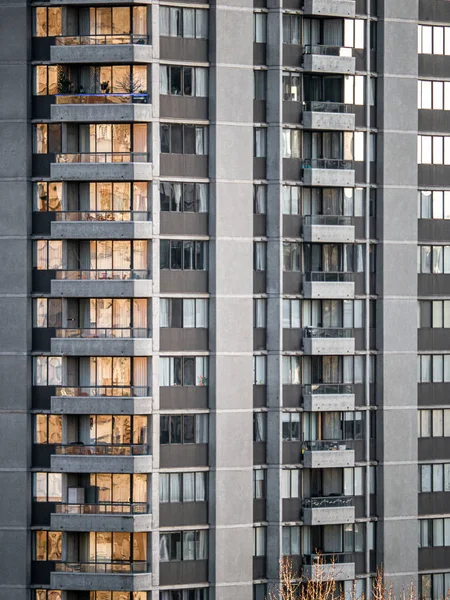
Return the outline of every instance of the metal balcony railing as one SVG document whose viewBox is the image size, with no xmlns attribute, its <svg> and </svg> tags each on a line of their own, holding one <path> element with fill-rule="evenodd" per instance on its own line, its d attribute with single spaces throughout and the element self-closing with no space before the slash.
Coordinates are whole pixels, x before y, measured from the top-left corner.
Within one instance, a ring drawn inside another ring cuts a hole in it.
<svg viewBox="0 0 450 600">
<path fill-rule="evenodd" d="M 79 504 L 65 503 L 57 503 L 55 509 L 56 514 L 94 515 L 113 514 L 149 514 L 151 513 L 149 505 L 146 503 L 105 503 L 87 504 L 83 503 Z"/>
<path fill-rule="evenodd" d="M 353 563 L 353 555 L 349 553 L 315 553 L 313 554 L 306 554 L 303 556 L 304 564 L 307 565 L 319 565 L 324 564 L 329 565 L 333 564 Z"/>
<path fill-rule="evenodd" d="M 336 158 L 314 158 L 316 159 L 305 158 L 302 162 L 302 169 L 316 169 L 339 170 L 349 170 L 353 169 L 353 161 L 349 160 L 342 159 Z"/>
<path fill-rule="evenodd" d="M 321 383 L 319 384 L 309 384 L 303 386 L 302 391 L 303 395 L 336 395 L 353 394 L 353 384 L 329 383 Z"/>
<path fill-rule="evenodd" d="M 337 215 L 307 215 L 303 217 L 303 224 L 306 225 L 336 226 L 351 226 L 353 223 L 353 217 L 349 216 Z"/>
<path fill-rule="evenodd" d="M 306 101 L 304 104 L 304 110 L 310 112 L 315 112 L 338 113 L 346 113 L 351 112 L 349 105 L 340 102 L 320 101 Z"/>
<path fill-rule="evenodd" d="M 104 104 L 130 104 L 137 103 L 141 104 L 149 102 L 149 95 L 146 93 L 71 93 L 67 94 L 56 94 L 56 105 Z"/>
<path fill-rule="evenodd" d="M 354 507 L 354 501 L 353 497 L 349 496 L 328 496 L 326 497 L 304 498 L 302 501 L 302 507 L 310 509 L 330 508 Z"/>
<path fill-rule="evenodd" d="M 353 338 L 353 329 L 347 328 L 334 328 L 312 327 L 305 327 L 303 330 L 303 337 L 310 338 L 329 338 L 327 339 L 333 338 L 333 339 L 337 338 L 341 339 L 346 338 Z"/>
<path fill-rule="evenodd" d="M 152 215 L 147 211 L 98 211 L 90 210 L 88 211 L 55 211 L 56 221 L 65 222 L 83 222 L 87 221 L 104 222 L 128 222 L 133 221 L 146 222 L 152 220 L 148 217 Z"/>
<path fill-rule="evenodd" d="M 302 446 L 302 450 L 307 451 L 339 451 L 350 450 L 346 441 L 347 440 L 316 440 L 312 441 L 307 441 L 303 442 Z"/>
<path fill-rule="evenodd" d="M 106 339 L 119 339 L 142 338 L 151 338 L 151 330 L 147 328 L 137 327 L 123 328 L 114 327 L 110 328 L 62 328 L 56 329 L 56 338 L 86 338 L 93 339 L 97 338 Z"/>
<path fill-rule="evenodd" d="M 64 46 L 93 45 L 127 45 L 131 44 L 150 45 L 150 40 L 149 36 L 141 34 L 116 34 L 112 35 L 86 35 L 64 36 L 57 36 L 55 39 L 55 44 Z"/>
<path fill-rule="evenodd" d="M 354 272 L 324 271 L 311 271 L 304 274 L 304 281 L 311 282 L 354 282 Z"/>
<path fill-rule="evenodd" d="M 62 153 L 56 154 L 56 162 L 65 164 L 98 163 L 126 163 L 137 162 L 148 163 L 150 162 L 148 153 L 140 152 L 126 152 L 122 153 L 112 152 L 96 152 L 88 153 Z"/>
<path fill-rule="evenodd" d="M 78 270 L 73 269 L 69 270 L 56 270 L 56 279 L 61 280 L 141 280 L 147 280 L 151 279 L 149 271 L 145 270 L 106 269 L 88 270 Z"/>
<path fill-rule="evenodd" d="M 57 455 L 70 455 L 85 456 L 94 455 L 98 456 L 115 455 L 121 456 L 144 455 L 148 455 L 150 448 L 148 444 L 109 444 L 87 445 L 75 442 L 71 444 L 58 445 L 54 448 Z"/>
<path fill-rule="evenodd" d="M 61 386 L 56 388 L 56 396 L 61 397 L 126 397 L 147 397 L 151 395 L 150 388 L 146 387 L 130 386 Z"/>
<path fill-rule="evenodd" d="M 149 567 L 146 561 L 112 561 L 108 562 L 57 562 L 55 565 L 55 572 L 78 573 L 112 573 L 147 573 Z"/>
<path fill-rule="evenodd" d="M 341 46 L 336 46 L 317 44 L 309 44 L 303 46 L 303 50 L 304 54 L 324 55 L 331 56 L 339 56 L 352 57 L 352 49 Z"/>
</svg>

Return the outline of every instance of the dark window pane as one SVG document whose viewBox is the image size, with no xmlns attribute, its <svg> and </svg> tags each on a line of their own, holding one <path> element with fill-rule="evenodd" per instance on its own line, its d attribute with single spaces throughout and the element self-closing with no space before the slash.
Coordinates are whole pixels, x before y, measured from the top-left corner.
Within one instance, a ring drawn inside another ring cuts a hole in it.
<svg viewBox="0 0 450 600">
<path fill-rule="evenodd" d="M 203 242 L 196 242 L 196 269 L 199 270 L 205 270 L 207 265 L 207 259 L 206 254 L 207 248 L 207 244 Z"/>
<path fill-rule="evenodd" d="M 178 385 L 176 386 L 182 385 L 182 359 L 179 357 L 175 357 L 174 360 L 174 385 Z"/>
<path fill-rule="evenodd" d="M 171 304 L 171 327 L 178 328 L 182 328 L 182 299 L 173 298 Z"/>
<path fill-rule="evenodd" d="M 181 263 L 182 258 L 181 254 L 182 250 L 182 242 L 172 241 L 171 244 L 171 269 L 177 270 L 182 268 L 182 261 Z"/>
<path fill-rule="evenodd" d="M 173 183 L 171 186 L 171 211 L 180 212 L 182 208 L 182 183 Z"/>
<path fill-rule="evenodd" d="M 160 444 L 168 444 L 169 442 L 169 416 L 161 416 L 160 419 Z"/>
<path fill-rule="evenodd" d="M 195 269 L 194 258 L 194 241 L 186 241 L 183 243 L 184 249 L 184 270 L 191 270 Z"/>
<path fill-rule="evenodd" d="M 182 125 L 177 125 L 171 124 L 171 154 L 179 154 L 183 153 L 182 138 Z"/>
<path fill-rule="evenodd" d="M 191 386 L 195 385 L 195 358 L 184 358 L 184 386 Z"/>
<path fill-rule="evenodd" d="M 186 212 L 195 212 L 195 184 L 191 183 L 184 184 L 183 210 Z"/>
<path fill-rule="evenodd" d="M 294 440 L 299 440 L 300 438 L 300 425 L 299 421 L 295 421 L 291 422 L 291 439 Z"/>
<path fill-rule="evenodd" d="M 164 153 L 170 153 L 170 126 L 168 125 L 161 125 L 160 131 L 161 143 L 161 152 Z"/>
<path fill-rule="evenodd" d="M 160 243 L 160 268 L 163 269 L 169 269 L 170 267 L 169 258 L 169 254 L 170 244 L 169 240 L 161 240 Z"/>
<path fill-rule="evenodd" d="M 177 532 L 178 533 L 172 533 L 170 537 L 170 561 L 177 561 L 181 560 L 181 533 Z"/>
<path fill-rule="evenodd" d="M 181 67 L 173 67 L 173 65 L 170 69 L 170 91 L 172 95 L 181 95 L 182 91 L 181 79 L 182 69 Z"/>
<path fill-rule="evenodd" d="M 195 154 L 195 126 L 185 125 L 184 128 L 184 154 Z"/>
<path fill-rule="evenodd" d="M 48 153 L 57 153 L 61 152 L 61 126 L 58 124 L 48 124 Z"/>
<path fill-rule="evenodd" d="M 188 96 L 192 96 L 192 75 L 193 69 L 190 67 L 185 67 L 184 70 L 184 95 Z"/>
<path fill-rule="evenodd" d="M 187 444 L 190 443 L 190 444 L 195 443 L 195 419 L 193 415 L 185 415 L 183 420 L 184 424 L 184 435 L 183 442 Z"/>
<path fill-rule="evenodd" d="M 161 211 L 165 212 L 170 210 L 170 192 L 171 184 L 169 183 L 161 183 L 160 186 L 160 203 Z"/>
<path fill-rule="evenodd" d="M 172 444 L 180 444 L 182 440 L 181 439 L 181 416 L 171 416 L 170 419 L 170 430 L 171 436 L 170 436 Z"/>
<path fill-rule="evenodd" d="M 288 422 L 284 422 L 283 420 L 282 427 L 282 434 L 283 440 L 290 440 L 290 423 Z"/>
</svg>

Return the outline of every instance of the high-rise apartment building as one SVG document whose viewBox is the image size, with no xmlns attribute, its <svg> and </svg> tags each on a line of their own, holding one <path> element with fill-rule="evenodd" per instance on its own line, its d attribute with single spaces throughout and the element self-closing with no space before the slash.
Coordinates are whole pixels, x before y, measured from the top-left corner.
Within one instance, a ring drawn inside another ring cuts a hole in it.
<svg viewBox="0 0 450 600">
<path fill-rule="evenodd" d="M 369 593 L 378 564 L 397 589 L 413 581 L 425 599 L 436 600 L 450 588 L 450 4 L 445 0 L 203 0 L 1 0 L 0 15 L 0 600 L 261 600 L 277 580 L 280 557 L 290 555 L 295 569 L 314 578 L 319 554 L 338 580 L 339 590 Z"/>
</svg>

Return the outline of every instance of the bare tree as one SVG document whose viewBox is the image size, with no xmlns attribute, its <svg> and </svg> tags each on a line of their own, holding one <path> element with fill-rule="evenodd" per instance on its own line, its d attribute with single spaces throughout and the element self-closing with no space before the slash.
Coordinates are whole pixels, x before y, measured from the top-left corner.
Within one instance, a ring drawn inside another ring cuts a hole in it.
<svg viewBox="0 0 450 600">
<path fill-rule="evenodd" d="M 135 75 L 134 76 L 130 73 L 117 81 L 117 87 L 125 93 L 131 94 L 138 93 L 145 93 L 145 85 L 142 79 Z"/>
</svg>

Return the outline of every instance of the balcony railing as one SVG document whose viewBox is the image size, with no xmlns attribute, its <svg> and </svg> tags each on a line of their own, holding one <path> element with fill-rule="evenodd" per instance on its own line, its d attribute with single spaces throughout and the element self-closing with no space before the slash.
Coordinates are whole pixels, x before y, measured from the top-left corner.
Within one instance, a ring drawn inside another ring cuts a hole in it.
<svg viewBox="0 0 450 600">
<path fill-rule="evenodd" d="M 302 389 L 303 395 L 336 395 L 353 394 L 353 384 L 329 383 L 321 383 L 319 384 L 314 384 L 304 385 Z"/>
<path fill-rule="evenodd" d="M 132 327 L 130 328 L 64 328 L 56 329 L 56 338 L 85 338 L 96 339 L 94 338 L 110 339 L 151 338 L 151 330 L 147 328 Z"/>
<path fill-rule="evenodd" d="M 353 223 L 353 217 L 349 216 L 335 215 L 307 215 L 303 217 L 303 221 L 304 225 L 336 226 L 351 226 Z"/>
<path fill-rule="evenodd" d="M 146 503 L 107 503 L 85 504 L 60 503 L 56 505 L 55 510 L 56 514 L 96 515 L 99 514 L 150 514 L 149 505 Z"/>
<path fill-rule="evenodd" d="M 317 169 L 340 170 L 349 170 L 353 169 L 353 161 L 349 160 L 334 158 L 323 158 L 311 159 L 307 158 L 303 159 L 302 166 L 303 169 Z"/>
<path fill-rule="evenodd" d="M 348 450 L 352 449 L 348 447 L 348 443 L 344 440 L 316 440 L 312 441 L 307 441 L 303 442 L 302 446 L 302 450 L 307 451 L 339 451 Z"/>
<path fill-rule="evenodd" d="M 86 45 L 127 45 L 131 44 L 148 45 L 150 44 L 150 39 L 148 35 L 130 34 L 117 34 L 115 35 L 86 35 L 64 36 L 57 36 L 55 39 L 55 45 L 71 46 Z"/>
<path fill-rule="evenodd" d="M 146 211 L 90 211 L 59 211 L 55 212 L 56 217 L 56 221 L 65 222 L 83 222 L 87 221 L 104 222 L 125 222 L 136 221 L 145 222 L 149 221 L 150 213 Z"/>
<path fill-rule="evenodd" d="M 304 110 L 310 112 L 315 112 L 338 113 L 344 113 L 351 112 L 349 105 L 342 103 L 338 102 L 320 101 L 308 101 L 304 103 Z"/>
<path fill-rule="evenodd" d="M 303 46 L 303 50 L 304 54 L 324 55 L 331 56 L 341 56 L 352 57 L 352 49 L 339 46 L 312 44 L 314 45 L 307 45 Z"/>
<path fill-rule="evenodd" d="M 337 338 L 341 339 L 346 338 L 353 338 L 353 330 L 349 328 L 333 328 L 311 327 L 305 327 L 303 330 L 303 337 L 310 338 Z"/>
<path fill-rule="evenodd" d="M 111 152 L 97 152 L 95 153 L 62 153 L 56 154 L 56 162 L 65 164 L 94 163 L 122 163 L 139 162 L 146 163 L 150 162 L 148 153 L 140 152 L 127 152 L 123 153 Z"/>
<path fill-rule="evenodd" d="M 148 387 L 118 386 L 102 386 L 98 387 L 94 386 L 61 386 L 56 388 L 56 396 L 61 397 L 143 397 L 147 397 L 151 395 L 150 389 Z"/>
<path fill-rule="evenodd" d="M 148 565 L 146 561 L 135 561 L 131 562 L 127 561 L 111 561 L 109 562 L 57 562 L 55 565 L 55 571 L 59 572 L 74 573 L 140 573 L 148 572 Z"/>
<path fill-rule="evenodd" d="M 335 272 L 315 271 L 311 271 L 304 274 L 304 280 L 308 282 L 327 282 L 325 283 L 334 282 L 354 282 L 354 273 L 350 272 Z"/>
<path fill-rule="evenodd" d="M 56 105 L 103 104 L 117 104 L 148 103 L 149 99 L 149 95 L 146 93 L 80 93 L 74 94 L 56 94 Z"/>
<path fill-rule="evenodd" d="M 330 508 L 354 507 L 354 501 L 353 497 L 347 496 L 329 496 L 327 497 L 304 498 L 302 501 L 302 507 L 310 509 Z"/>
<path fill-rule="evenodd" d="M 353 555 L 349 553 L 317 553 L 313 554 L 305 554 L 303 560 L 304 560 L 304 564 L 309 565 L 334 564 L 338 564 L 349 563 L 353 562 Z"/>
<path fill-rule="evenodd" d="M 73 444 L 58 445 L 54 448 L 57 455 L 75 455 L 79 456 L 94 455 L 100 456 L 109 455 L 131 456 L 132 455 L 149 455 L 149 445 L 145 444 L 109 444 L 87 445 L 79 443 L 71 443 Z"/>
<path fill-rule="evenodd" d="M 61 280 L 143 280 L 150 279 L 150 273 L 146 270 L 129 270 L 111 269 L 107 270 L 101 269 L 96 270 L 56 270 L 56 279 Z"/>
</svg>

